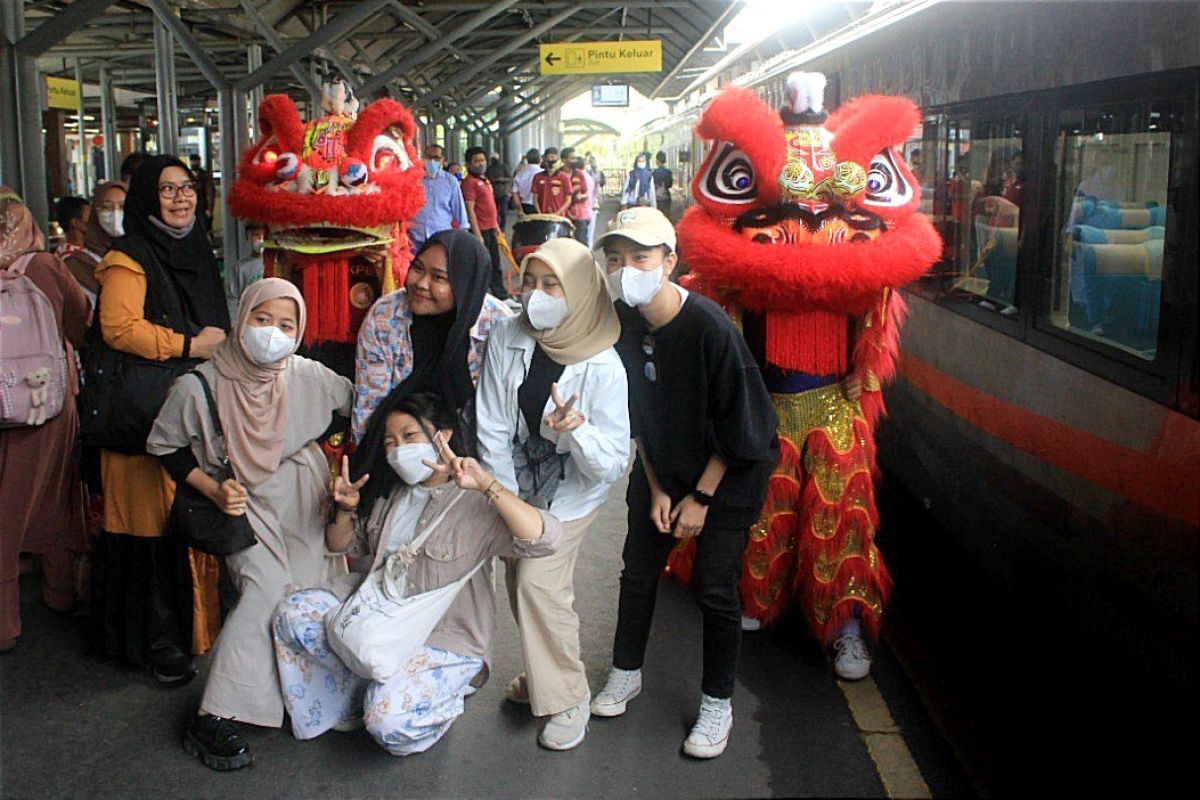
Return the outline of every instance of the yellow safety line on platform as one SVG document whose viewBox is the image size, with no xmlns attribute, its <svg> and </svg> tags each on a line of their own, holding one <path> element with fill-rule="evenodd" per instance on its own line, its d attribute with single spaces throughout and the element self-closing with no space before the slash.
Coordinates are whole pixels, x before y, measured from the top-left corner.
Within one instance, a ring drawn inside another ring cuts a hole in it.
<svg viewBox="0 0 1200 800">
<path fill-rule="evenodd" d="M 931 798 L 932 794 L 921 773 L 873 678 L 868 677 L 860 681 L 850 682 L 838 680 L 838 684 L 846 699 L 855 722 L 866 743 L 870 755 L 889 798 Z"/>
</svg>

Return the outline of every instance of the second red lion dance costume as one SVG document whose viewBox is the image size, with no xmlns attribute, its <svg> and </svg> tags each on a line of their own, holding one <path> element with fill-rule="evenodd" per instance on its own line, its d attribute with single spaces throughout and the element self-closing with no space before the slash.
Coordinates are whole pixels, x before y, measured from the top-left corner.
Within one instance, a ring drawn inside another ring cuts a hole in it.
<svg viewBox="0 0 1200 800">
<path fill-rule="evenodd" d="M 897 150 L 921 121 L 916 105 L 902 97 L 867 96 L 847 103 L 831 116 L 823 113 L 824 76 L 798 73 L 788 79 L 790 106 L 777 113 L 747 90 L 731 89 L 718 96 L 701 117 L 696 131 L 713 146 L 691 186 L 696 203 L 679 223 L 679 241 L 691 270 L 688 285 L 722 302 L 741 323 L 748 343 L 759 360 L 780 420 L 781 461 L 771 481 L 763 516 L 752 529 L 744 563 L 741 591 L 745 616 L 769 624 L 794 600 L 822 644 L 851 642 L 850 650 L 834 664 L 844 678 L 864 678 L 870 663 L 858 627 L 877 637 L 891 581 L 873 539 L 879 523 L 874 491 L 874 427 L 883 410 L 880 385 L 894 375 L 903 302 L 896 289 L 921 276 L 941 255 L 941 241 L 927 217 L 917 213 L 921 190 Z M 669 568 L 686 581 L 690 574 L 691 549 L 677 550 Z M 850 376 L 861 385 L 861 399 L 854 403 L 845 392 Z"/>
<path fill-rule="evenodd" d="M 381 98 L 362 109 L 344 83 L 337 81 L 323 86 L 322 116 L 304 124 L 292 99 L 281 94 L 266 96 L 259 110 L 261 137 L 244 153 L 229 202 L 237 216 L 266 225 L 269 235 L 264 257 L 265 274 L 293 280 L 301 290 L 309 313 L 304 336 L 305 353 L 353 379 L 354 348 L 360 324 L 376 299 L 402 285 L 411 256 L 406 226 L 424 204 L 423 167 L 416 161 L 413 140 L 415 125 L 411 113 L 396 101 Z"/>
</svg>

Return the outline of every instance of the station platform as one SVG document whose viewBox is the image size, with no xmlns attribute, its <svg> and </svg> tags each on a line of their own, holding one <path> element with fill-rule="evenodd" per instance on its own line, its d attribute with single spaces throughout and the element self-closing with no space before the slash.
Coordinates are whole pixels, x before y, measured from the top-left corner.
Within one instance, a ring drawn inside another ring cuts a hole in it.
<svg viewBox="0 0 1200 800">
<path fill-rule="evenodd" d="M 381 750 L 365 732 L 333 733 L 303 743 L 289 731 L 244 727 L 257 761 L 251 767 L 232 773 L 215 773 L 180 749 L 183 722 L 199 703 L 208 657 L 197 660 L 202 674 L 185 689 L 163 690 L 150 675 L 94 657 L 85 645 L 88 619 L 60 617 L 41 604 L 39 578 L 30 574 L 22 580 L 22 618 L 26 629 L 15 651 L 0 657 L 0 797 L 253 797 L 258 798 L 420 796 L 453 797 L 658 797 L 924 796 L 969 791 L 886 646 L 878 648 L 873 680 L 839 687 L 820 648 L 793 622 L 745 635 L 734 705 L 735 728 L 726 754 L 709 762 L 689 759 L 679 750 L 699 705 L 701 619 L 687 588 L 663 583 L 644 673 L 645 689 L 623 718 L 592 720 L 586 740 L 572 752 L 551 752 L 536 745 L 539 721 L 504 699 L 504 687 L 521 666 L 516 627 L 505 603 L 499 604 L 492 679 L 466 702 L 466 710 L 442 741 L 424 754 L 398 759 Z M 623 485 L 615 487 L 583 546 L 576 579 L 582 650 L 593 692 L 604 684 L 615 624 L 626 510 Z"/>
</svg>

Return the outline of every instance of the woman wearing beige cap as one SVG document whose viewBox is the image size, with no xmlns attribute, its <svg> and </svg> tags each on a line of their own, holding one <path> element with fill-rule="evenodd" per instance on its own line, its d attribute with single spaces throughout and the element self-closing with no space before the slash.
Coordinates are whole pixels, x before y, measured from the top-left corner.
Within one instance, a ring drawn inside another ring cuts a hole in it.
<svg viewBox="0 0 1200 800">
<path fill-rule="evenodd" d="M 534 716 L 551 716 L 538 738 L 541 746 L 560 751 L 576 747 L 584 737 L 589 716 L 590 693 L 580 655 L 578 616 L 572 607 L 574 566 L 584 535 L 615 482 L 629 465 L 631 456 L 626 372 L 613 347 L 621 329 L 606 286 L 604 274 L 585 245 L 568 238 L 546 243 L 522 261 L 522 314 L 493 329 L 476 402 L 479 452 L 482 463 L 507 488 L 532 505 L 549 511 L 566 525 L 557 553 L 542 559 L 509 562 L 506 573 L 510 602 L 520 627 L 525 669 L 508 687 L 508 700 L 530 705 Z"/>
</svg>

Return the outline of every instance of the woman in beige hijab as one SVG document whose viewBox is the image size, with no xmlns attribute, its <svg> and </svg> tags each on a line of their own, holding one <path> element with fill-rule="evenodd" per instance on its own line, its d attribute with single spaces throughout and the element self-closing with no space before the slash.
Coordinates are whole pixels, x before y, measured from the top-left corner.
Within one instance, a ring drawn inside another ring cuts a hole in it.
<svg viewBox="0 0 1200 800">
<path fill-rule="evenodd" d="M 548 510 L 565 524 L 561 544 L 554 555 L 541 559 L 508 562 L 506 573 L 510 602 L 520 629 L 526 671 L 512 680 L 507 693 L 511 701 L 530 705 L 534 716 L 549 716 L 538 742 L 549 749 L 568 750 L 582 742 L 588 720 L 590 695 L 579 646 L 579 620 L 572 606 L 574 565 L 584 536 L 614 482 L 624 474 L 631 457 L 626 372 L 613 347 L 621 331 L 604 276 L 587 246 L 572 239 L 556 239 L 527 256 L 522 263 L 522 314 L 493 329 L 475 403 L 481 463 L 508 489 L 535 507 Z"/>
<path fill-rule="evenodd" d="M 252 761 L 248 746 L 229 720 L 273 728 L 282 725 L 283 710 L 269 625 L 275 607 L 290 587 L 318 585 L 345 570 L 344 559 L 327 556 L 324 543 L 330 479 L 329 467 L 315 440 L 328 428 L 333 413 L 350 414 L 353 384 L 317 362 L 293 354 L 305 327 L 305 306 L 299 291 L 288 281 L 271 278 L 252 283 L 243 293 L 233 334 L 219 346 L 211 360 L 196 369 L 212 388 L 224 437 L 215 433 L 201 382 L 192 374 L 176 380 L 149 436 L 147 451 L 158 456 L 176 481 L 185 480 L 229 515 L 247 515 L 258 543 L 225 559 L 241 597 L 219 635 L 200 710 L 185 732 L 184 747 L 214 769 L 232 769 Z M 226 451 L 234 477 L 218 483 L 211 475 L 219 474 Z"/>
</svg>

